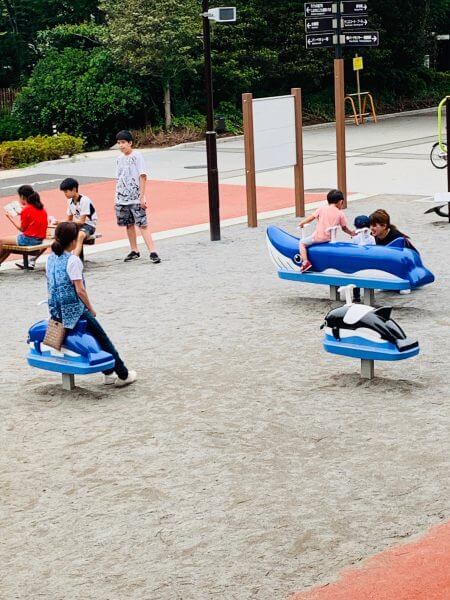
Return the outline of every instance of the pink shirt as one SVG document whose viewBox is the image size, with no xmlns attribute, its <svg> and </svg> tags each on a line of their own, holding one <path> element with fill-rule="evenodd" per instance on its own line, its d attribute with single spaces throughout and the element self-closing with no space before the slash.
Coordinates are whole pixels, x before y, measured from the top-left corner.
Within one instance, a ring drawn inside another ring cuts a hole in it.
<svg viewBox="0 0 450 600">
<path fill-rule="evenodd" d="M 329 228 L 335 226 L 348 227 L 347 220 L 343 211 L 337 208 L 336 205 L 327 203 L 315 211 L 314 216 L 317 221 L 317 225 L 313 235 L 314 242 L 328 242 L 331 238 L 331 232 L 326 230 Z"/>
</svg>

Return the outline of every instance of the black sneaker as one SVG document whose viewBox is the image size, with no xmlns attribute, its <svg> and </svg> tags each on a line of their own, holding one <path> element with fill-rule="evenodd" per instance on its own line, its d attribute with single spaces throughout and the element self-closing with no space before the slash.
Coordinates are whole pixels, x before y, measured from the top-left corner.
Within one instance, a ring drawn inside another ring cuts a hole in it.
<svg viewBox="0 0 450 600">
<path fill-rule="evenodd" d="M 124 260 L 124 262 L 128 262 L 140 258 L 140 254 L 139 252 L 131 251 L 126 257 Z"/>
<path fill-rule="evenodd" d="M 155 264 L 157 264 L 161 262 L 161 260 L 157 253 L 156 252 L 152 252 L 151 254 L 150 252 L 150 261 Z"/>
</svg>

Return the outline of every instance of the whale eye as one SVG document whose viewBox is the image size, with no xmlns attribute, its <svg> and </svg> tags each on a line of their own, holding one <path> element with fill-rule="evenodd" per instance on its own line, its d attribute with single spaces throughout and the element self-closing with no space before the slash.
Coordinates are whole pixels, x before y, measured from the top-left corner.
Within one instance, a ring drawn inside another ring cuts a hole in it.
<svg viewBox="0 0 450 600">
<path fill-rule="evenodd" d="M 293 259 L 293 261 L 297 264 L 301 264 L 302 262 L 302 260 L 300 254 L 296 254 Z"/>
</svg>

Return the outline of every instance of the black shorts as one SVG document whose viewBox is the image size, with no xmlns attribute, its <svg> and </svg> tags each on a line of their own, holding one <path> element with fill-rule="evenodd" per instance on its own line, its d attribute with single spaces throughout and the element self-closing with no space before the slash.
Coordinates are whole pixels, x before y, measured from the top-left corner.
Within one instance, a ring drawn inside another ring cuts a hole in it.
<svg viewBox="0 0 450 600">
<path fill-rule="evenodd" d="M 86 235 L 86 237 L 90 237 L 90 236 L 94 235 L 95 231 L 95 227 L 92 226 L 88 224 L 84 223 L 79 227 L 79 231 L 83 231 Z"/>
<path fill-rule="evenodd" d="M 135 225 L 139 227 L 146 227 L 148 224 L 147 218 L 146 209 L 139 204 L 131 204 L 129 205 L 116 205 L 115 208 L 117 223 L 120 226 L 128 226 Z"/>
</svg>

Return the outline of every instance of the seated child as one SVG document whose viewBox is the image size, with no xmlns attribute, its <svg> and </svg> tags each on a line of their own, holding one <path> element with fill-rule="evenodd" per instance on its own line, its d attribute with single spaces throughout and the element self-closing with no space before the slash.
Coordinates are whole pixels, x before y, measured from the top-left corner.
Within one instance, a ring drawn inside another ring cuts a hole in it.
<svg viewBox="0 0 450 600">
<path fill-rule="evenodd" d="M 371 235 L 370 226 L 370 218 L 365 215 L 361 215 L 355 218 L 354 223 L 356 234 L 352 239 L 353 243 L 363 246 L 376 244 L 375 238 Z"/>
<path fill-rule="evenodd" d="M 86 196 L 82 195 L 78 192 L 79 186 L 78 181 L 72 178 L 65 178 L 60 185 L 60 190 L 63 191 L 66 197 L 69 201 L 67 211 L 67 221 L 74 221 L 79 226 L 79 230 L 76 247 L 73 252 L 73 255 L 80 256 L 82 251 L 82 247 L 85 239 L 93 235 L 95 232 L 97 224 L 97 215 L 92 201 Z"/>
<path fill-rule="evenodd" d="M 343 231 L 352 236 L 356 233 L 349 229 L 346 217 L 342 210 L 344 205 L 344 197 L 342 192 L 338 190 L 331 190 L 327 196 L 327 205 L 324 205 L 317 209 L 313 214 L 302 220 L 299 224 L 301 228 L 312 221 L 317 220 L 317 225 L 313 235 L 300 239 L 300 255 L 302 260 L 301 273 L 306 272 L 312 268 L 312 263 L 308 260 L 307 247 L 312 244 L 329 242 L 331 238 L 330 228 L 340 226 Z"/>
<path fill-rule="evenodd" d="M 364 215 L 361 215 L 356 217 L 354 221 L 354 225 L 356 230 L 356 235 L 352 238 L 352 242 L 361 246 L 375 245 L 375 238 L 371 235 L 370 228 L 370 220 L 368 216 Z M 361 295 L 360 288 L 356 287 L 353 290 L 353 301 L 358 303 L 361 302 Z"/>
</svg>

